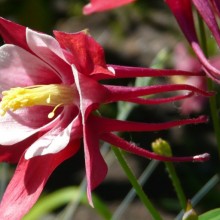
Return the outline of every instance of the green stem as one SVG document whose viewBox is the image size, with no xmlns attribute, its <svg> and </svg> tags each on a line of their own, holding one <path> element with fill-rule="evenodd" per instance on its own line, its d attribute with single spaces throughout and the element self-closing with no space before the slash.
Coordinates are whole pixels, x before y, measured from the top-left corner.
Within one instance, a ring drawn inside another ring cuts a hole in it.
<svg viewBox="0 0 220 220">
<path fill-rule="evenodd" d="M 187 204 L 187 200 L 181 185 L 180 181 L 178 177 L 174 166 L 173 163 L 167 162 L 165 162 L 165 164 L 166 168 L 175 190 L 181 206 L 183 210 L 184 209 L 185 210 Z"/>
<path fill-rule="evenodd" d="M 209 100 L 210 106 L 211 115 L 213 124 L 213 126 L 216 138 L 218 151 L 220 158 L 220 131 L 219 116 L 217 108 L 217 103 L 216 96 L 212 96 Z M 204 24 L 200 16 L 198 14 L 199 29 L 200 33 L 200 37 L 201 45 L 204 53 L 208 58 L 208 52 L 206 34 Z M 207 78 L 207 82 L 208 90 L 213 91 L 214 89 L 214 83 L 211 79 Z"/>
<path fill-rule="evenodd" d="M 174 166 L 173 163 L 169 162 L 164 162 L 165 166 L 173 185 L 175 190 L 181 206 L 184 210 L 186 209 L 187 201 L 186 197 L 182 188 L 180 181 L 178 177 Z M 152 142 L 152 148 L 154 152 L 160 155 L 166 156 L 168 157 L 172 157 L 172 150 L 170 144 L 166 141 L 160 138 Z"/>
<path fill-rule="evenodd" d="M 147 196 L 138 182 L 136 178 L 127 164 L 126 160 L 124 159 L 123 152 L 119 149 L 114 147 L 112 148 L 120 164 L 127 176 L 134 189 L 135 189 L 137 194 L 143 203 L 150 213 L 153 219 L 158 220 L 162 220 L 161 216 L 160 215 L 156 209 L 154 207 Z"/>
<path fill-rule="evenodd" d="M 220 130 L 219 117 L 217 109 L 217 103 L 216 96 L 212 96 L 212 98 L 211 96 L 209 100 L 210 106 L 210 108 L 212 119 L 215 135 L 216 137 L 217 145 L 219 156 L 220 158 Z M 210 79 L 207 80 L 208 89 L 213 91 L 214 89 L 214 84 L 212 80 Z"/>
<path fill-rule="evenodd" d="M 193 197 L 191 200 L 191 203 L 194 208 L 206 195 L 207 195 L 210 190 L 214 190 L 212 189 L 219 183 L 220 179 L 220 176 L 219 178 L 218 174 L 216 174 L 206 183 L 205 184 Z M 184 215 L 185 210 L 182 210 L 177 216 L 175 219 L 176 220 L 178 220 L 182 219 L 183 213 Z"/>
</svg>

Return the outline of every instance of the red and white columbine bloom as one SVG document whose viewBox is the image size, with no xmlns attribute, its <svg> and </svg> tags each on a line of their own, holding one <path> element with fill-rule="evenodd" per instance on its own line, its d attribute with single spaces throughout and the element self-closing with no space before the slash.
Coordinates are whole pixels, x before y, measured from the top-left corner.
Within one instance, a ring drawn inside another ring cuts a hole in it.
<svg viewBox="0 0 220 220">
<path fill-rule="evenodd" d="M 92 114 L 101 104 L 123 101 L 141 104 L 158 104 L 182 99 L 192 96 L 194 93 L 207 96 L 212 94 L 192 86 L 183 84 L 175 85 L 159 85 L 143 87 L 131 87 L 100 84 L 99 80 L 108 79 L 153 76 L 182 75 L 200 75 L 200 73 L 170 70 L 158 70 L 147 68 L 126 67 L 111 65 L 106 65 L 104 58 L 104 52 L 101 46 L 90 36 L 85 32 L 71 34 L 55 31 L 55 38 L 32 30 L 4 19 L 0 17 L 0 33 L 6 44 L 0 47 L 0 82 L 1 98 L 0 107 L 1 111 L 0 124 L 0 162 L 18 163 L 15 173 L 6 190 L 0 206 L 0 219 L 21 219 L 35 203 L 50 175 L 57 166 L 65 160 L 73 156 L 78 151 L 82 138 L 84 143 L 84 147 L 87 182 L 87 193 L 89 202 L 92 206 L 91 191 L 103 181 L 107 172 L 107 166 L 99 150 L 99 140 L 106 141 L 115 146 L 141 156 L 153 159 L 168 161 L 205 161 L 210 156 L 206 154 L 190 157 L 166 157 L 150 152 L 122 139 L 112 132 L 123 131 L 152 131 L 161 130 L 180 125 L 202 123 L 207 121 L 206 117 L 202 116 L 198 118 L 160 123 L 143 123 L 110 119 Z M 189 91 L 184 95 L 177 95 L 169 98 L 147 99 L 142 97 L 148 95 L 179 90 Z"/>
</svg>

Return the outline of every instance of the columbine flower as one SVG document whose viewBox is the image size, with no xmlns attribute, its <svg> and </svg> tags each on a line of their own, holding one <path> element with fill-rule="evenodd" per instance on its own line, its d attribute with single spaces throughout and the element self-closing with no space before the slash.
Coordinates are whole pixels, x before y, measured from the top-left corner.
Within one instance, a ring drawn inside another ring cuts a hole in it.
<svg viewBox="0 0 220 220">
<path fill-rule="evenodd" d="M 195 27 L 192 11 L 193 4 L 209 28 L 213 35 L 217 43 L 220 47 L 220 33 L 217 22 L 215 16 L 220 16 L 220 5 L 218 0 L 165 0 L 171 10 L 176 18 L 177 21 L 184 34 L 191 45 L 192 48 L 203 66 L 204 71 L 206 72 L 208 76 L 220 84 L 220 70 L 209 61 L 206 57 L 200 46 Z"/>
<path fill-rule="evenodd" d="M 135 154 L 153 159 L 169 161 L 203 161 L 209 158 L 207 154 L 191 157 L 178 158 L 174 157 L 166 157 L 150 152 L 122 139 L 112 132 L 119 131 L 153 131 L 165 129 L 175 126 L 206 122 L 207 118 L 202 116 L 198 118 L 154 124 L 115 120 L 97 116 L 93 112 L 102 104 L 120 101 L 124 101 L 142 104 L 152 104 L 163 103 L 182 99 L 191 96 L 195 93 L 207 96 L 212 94 L 189 85 L 160 85 L 144 87 L 133 87 L 102 85 L 98 80 L 151 76 L 181 75 L 201 75 L 197 73 L 171 70 L 157 70 L 145 68 L 127 67 L 106 65 L 104 58 L 104 52 L 101 46 L 86 32 L 71 34 L 55 31 L 55 38 L 29 29 L 4 19 L 0 17 L 0 33 L 6 44 L 0 47 L 0 89 L 2 93 L 0 107 L 1 111 L 0 124 L 0 160 L 13 163 L 18 163 L 15 173 L 6 190 L 0 206 L 0 219 L 21 219 L 35 203 L 51 173 L 62 162 L 72 156 L 78 151 L 81 139 L 83 138 L 86 168 L 88 201 L 92 204 L 91 191 L 103 181 L 107 172 L 107 166 L 99 150 L 99 140 L 102 140 Z M 166 98 L 147 99 L 143 96 L 178 90 L 185 90 L 189 93 Z"/>
<path fill-rule="evenodd" d="M 113 0 L 109 1 L 101 0 L 90 0 L 90 3 L 83 7 L 83 13 L 87 15 L 96 12 L 100 12 L 108 10 L 122 6 L 130 3 L 136 1 L 134 0 Z"/>
</svg>

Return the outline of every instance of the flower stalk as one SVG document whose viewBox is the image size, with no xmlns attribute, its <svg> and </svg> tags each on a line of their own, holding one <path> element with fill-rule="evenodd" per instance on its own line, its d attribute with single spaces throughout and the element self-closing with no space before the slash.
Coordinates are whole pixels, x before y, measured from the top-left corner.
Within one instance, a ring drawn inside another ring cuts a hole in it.
<svg viewBox="0 0 220 220">
<path fill-rule="evenodd" d="M 187 201 L 187 200 L 182 187 L 174 166 L 172 162 L 164 162 L 167 171 L 171 180 L 176 193 L 182 209 L 186 209 Z M 169 143 L 164 140 L 160 139 L 157 139 L 156 141 L 152 143 L 152 148 L 154 152 L 160 154 L 160 155 L 169 156 L 171 157 L 172 155 L 172 151 L 170 146 Z"/>
<path fill-rule="evenodd" d="M 155 208 L 147 196 L 138 182 L 136 178 L 129 167 L 125 159 L 124 160 L 123 152 L 115 147 L 112 148 L 116 157 L 127 176 L 130 182 L 136 191 L 137 194 L 147 209 L 151 215 L 153 219 L 158 220 L 162 220 L 162 218 L 159 213 Z"/>
</svg>

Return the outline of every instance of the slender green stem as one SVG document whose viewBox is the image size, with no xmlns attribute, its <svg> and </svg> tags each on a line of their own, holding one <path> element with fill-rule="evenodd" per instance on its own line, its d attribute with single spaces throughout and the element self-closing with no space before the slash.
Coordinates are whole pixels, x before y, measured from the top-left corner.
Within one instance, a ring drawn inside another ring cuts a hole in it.
<svg viewBox="0 0 220 220">
<path fill-rule="evenodd" d="M 180 181 L 178 177 L 174 166 L 173 163 L 169 162 L 165 162 L 165 164 L 166 168 L 175 190 L 181 206 L 183 210 L 184 209 L 185 209 L 187 204 L 187 200 L 181 185 Z"/>
<path fill-rule="evenodd" d="M 214 129 L 217 143 L 217 145 L 219 156 L 220 158 L 220 127 L 219 120 L 220 122 L 217 108 L 217 103 L 216 96 L 211 96 L 209 100 L 210 104 L 210 108 L 212 119 Z M 213 81 L 210 79 L 206 80 L 208 81 L 207 83 L 209 91 L 210 90 L 214 90 L 214 88 Z"/>
<path fill-rule="evenodd" d="M 143 203 L 150 213 L 153 219 L 158 220 L 162 220 L 161 216 L 160 215 L 156 209 L 154 207 L 138 182 L 136 178 L 127 164 L 126 160 L 124 158 L 123 153 L 120 149 L 113 147 L 113 150 L 120 164 L 127 176 L 134 189 L 135 189 L 137 194 Z"/>
<path fill-rule="evenodd" d="M 174 166 L 173 163 L 169 162 L 164 162 L 165 166 L 173 185 L 182 208 L 185 209 L 187 204 L 187 200 L 181 185 L 181 183 L 178 177 Z M 160 138 L 152 142 L 152 148 L 154 152 L 160 155 L 166 156 L 168 157 L 172 157 L 172 150 L 170 144 L 166 141 Z"/>
<path fill-rule="evenodd" d="M 218 151 L 220 158 L 220 126 L 219 121 L 220 123 L 217 107 L 217 103 L 216 96 L 213 96 L 209 98 L 210 108 L 212 118 L 213 126 L 216 138 Z M 198 15 L 199 28 L 200 34 L 200 38 L 201 44 L 204 54 L 205 54 L 207 58 L 209 54 L 208 53 L 207 43 L 206 34 L 203 21 L 202 20 L 200 16 Z M 208 77 L 207 82 L 208 90 L 213 91 L 214 89 L 214 82 L 210 79 Z"/>
<path fill-rule="evenodd" d="M 134 199 L 136 195 L 136 192 L 134 188 L 132 188 L 126 196 L 122 202 L 115 211 L 112 217 L 112 220 L 116 220 L 121 219 L 122 214 L 127 210 L 129 205 Z M 161 162 L 157 160 L 152 160 L 148 165 L 144 171 L 138 179 L 139 184 L 142 186 L 143 186 L 143 184 L 147 182 L 147 181 L 151 175 L 155 170 L 159 164 Z"/>
</svg>

